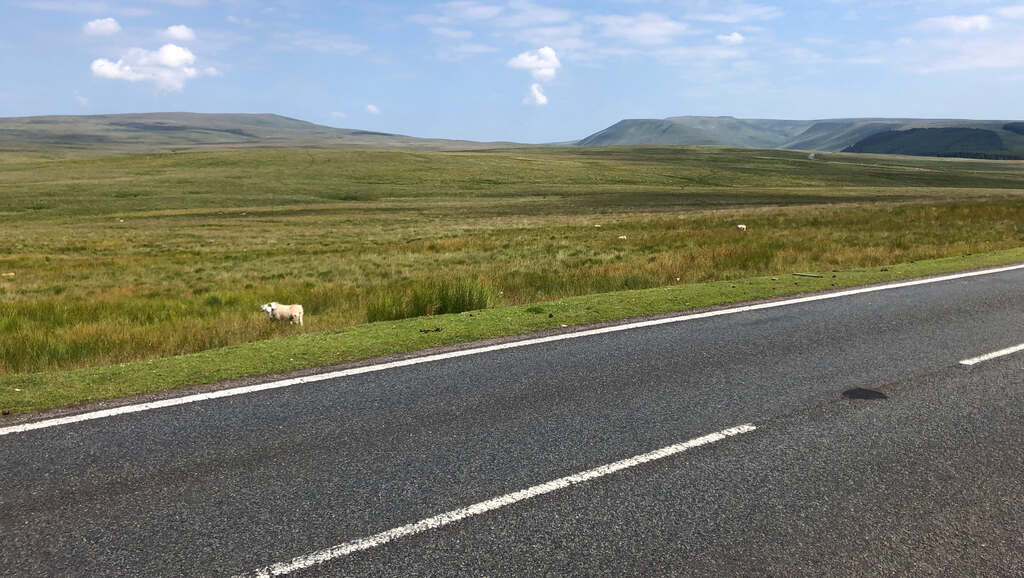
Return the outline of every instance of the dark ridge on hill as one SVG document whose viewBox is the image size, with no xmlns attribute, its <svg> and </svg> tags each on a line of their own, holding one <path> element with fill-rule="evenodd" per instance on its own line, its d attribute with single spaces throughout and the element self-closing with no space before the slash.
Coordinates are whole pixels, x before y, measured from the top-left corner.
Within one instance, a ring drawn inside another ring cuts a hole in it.
<svg viewBox="0 0 1024 578">
<path fill-rule="evenodd" d="M 181 112 L 76 116 L 53 116 L 0 118 L 0 152 L 46 152 L 90 155 L 107 154 L 200 151 L 242 148 L 308 148 L 349 147 L 391 149 L 460 150 L 518 146 L 514 143 L 485 143 L 470 141 L 419 138 L 364 130 L 334 128 L 273 114 L 211 114 Z"/>
<path fill-rule="evenodd" d="M 974 158 L 1021 158 L 1009 153 L 1000 136 L 995 131 L 976 128 L 946 127 L 948 128 L 918 128 L 903 130 L 889 130 L 874 134 L 843 150 L 845 152 L 918 155 L 919 156 L 962 156 Z"/>
<path fill-rule="evenodd" d="M 925 156 L 963 156 L 973 158 L 1024 158 L 1024 122 L 923 119 L 894 119 L 878 118 L 810 120 L 806 121 L 683 116 L 663 119 L 636 119 L 624 120 L 575 143 L 580 146 L 646 145 L 710 145 L 803 150 L 871 152 Z"/>
<path fill-rule="evenodd" d="M 1024 122 L 1011 122 L 1004 125 L 1003 128 L 1004 130 L 1018 134 L 1024 135 Z"/>
</svg>

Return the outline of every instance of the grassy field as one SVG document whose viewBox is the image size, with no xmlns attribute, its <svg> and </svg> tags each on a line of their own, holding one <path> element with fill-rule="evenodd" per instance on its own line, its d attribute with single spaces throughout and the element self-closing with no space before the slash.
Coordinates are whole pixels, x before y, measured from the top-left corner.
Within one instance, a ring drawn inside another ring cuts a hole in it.
<svg viewBox="0 0 1024 578">
<path fill-rule="evenodd" d="M 602 149 L 548 149 L 461 153 L 329 150 L 242 151 L 66 160 L 7 156 L 0 170 L 0 376 L 61 371 L 174 356 L 303 333 L 316 333 L 414 314 L 456 312 L 467 308 L 515 306 L 592 294 L 787 274 L 799 271 L 839 272 L 1024 247 L 1024 163 L 820 154 L 812 162 L 803 153 L 711 148 L 633 147 Z M 305 305 L 305 328 L 269 325 L 258 306 L 269 300 Z"/>
</svg>

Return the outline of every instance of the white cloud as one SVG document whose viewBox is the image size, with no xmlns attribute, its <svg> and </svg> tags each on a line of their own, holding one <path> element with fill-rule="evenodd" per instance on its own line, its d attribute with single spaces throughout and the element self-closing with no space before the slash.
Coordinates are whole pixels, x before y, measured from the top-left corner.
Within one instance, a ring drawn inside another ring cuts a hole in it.
<svg viewBox="0 0 1024 578">
<path fill-rule="evenodd" d="M 366 111 L 371 114 L 375 115 L 379 115 L 381 114 L 381 110 L 376 105 L 372 104 L 368 104 L 367 106 L 366 104 Z"/>
<path fill-rule="evenodd" d="M 117 61 L 116 63 L 103 58 L 92 61 L 91 69 L 94 76 L 112 79 L 122 79 L 132 81 L 146 80 L 147 76 L 143 72 L 134 70 L 132 65 L 125 63 L 123 59 Z"/>
<path fill-rule="evenodd" d="M 339 111 L 332 111 L 330 114 L 331 117 L 341 119 L 347 118 L 347 114 L 343 112 Z"/>
<path fill-rule="evenodd" d="M 524 52 L 509 60 L 507 64 L 509 67 L 529 70 L 535 79 L 542 81 L 549 81 L 553 79 L 561 65 L 554 50 L 549 46 L 545 46 L 537 50 Z"/>
<path fill-rule="evenodd" d="M 688 30 L 689 25 L 655 13 L 643 13 L 636 16 L 624 16 L 620 15 L 596 16 L 591 19 L 602 28 L 602 34 L 607 37 L 620 38 L 637 44 L 654 45 L 671 43 L 675 37 L 684 33 Z"/>
<path fill-rule="evenodd" d="M 92 75 L 102 78 L 126 80 L 131 82 L 150 81 L 160 90 L 175 91 L 182 91 L 186 80 L 202 76 L 216 76 L 220 74 L 216 68 L 208 67 L 201 70 L 194 67 L 196 56 L 189 49 L 173 44 L 166 44 L 156 51 L 151 51 L 140 48 L 131 48 L 115 62 L 107 59 L 95 59 L 91 65 Z"/>
<path fill-rule="evenodd" d="M 540 106 L 546 105 L 548 103 L 548 99 L 544 93 L 540 84 L 535 83 L 530 86 L 530 91 L 527 96 L 523 99 L 524 104 L 530 104 Z"/>
<path fill-rule="evenodd" d="M 154 62 L 159 65 L 171 68 L 180 68 L 192 65 L 195 61 L 195 56 L 189 49 L 173 44 L 164 44 L 156 53 Z"/>
<path fill-rule="evenodd" d="M 561 64 L 554 49 L 548 45 L 534 51 L 529 51 L 521 53 L 507 62 L 508 67 L 529 70 L 534 79 L 543 82 L 550 81 L 554 79 Z M 540 106 L 546 105 L 548 100 L 539 83 L 533 83 L 530 87 L 529 93 L 524 99 L 524 103 Z"/>
<path fill-rule="evenodd" d="M 164 36 L 172 40 L 187 42 L 195 40 L 196 36 L 194 31 L 186 25 L 174 25 L 169 27 L 163 32 Z"/>
<path fill-rule="evenodd" d="M 986 15 L 976 15 L 972 16 L 953 16 L 935 17 L 926 19 L 921 22 L 922 27 L 940 29 L 950 31 L 956 33 L 963 33 L 988 30 L 991 26 L 991 19 Z"/>
<path fill-rule="evenodd" d="M 83 30 L 84 34 L 91 36 L 107 36 L 117 34 L 122 28 L 116 19 L 109 17 L 90 21 L 84 25 Z"/>
<path fill-rule="evenodd" d="M 727 35 L 719 35 L 715 37 L 720 43 L 728 45 L 735 45 L 742 44 L 745 40 L 744 36 L 736 31 L 732 33 Z"/>
<path fill-rule="evenodd" d="M 74 98 L 78 105 L 82 107 L 87 107 L 89 103 L 89 99 L 79 94 L 77 90 L 74 93 Z"/>
</svg>

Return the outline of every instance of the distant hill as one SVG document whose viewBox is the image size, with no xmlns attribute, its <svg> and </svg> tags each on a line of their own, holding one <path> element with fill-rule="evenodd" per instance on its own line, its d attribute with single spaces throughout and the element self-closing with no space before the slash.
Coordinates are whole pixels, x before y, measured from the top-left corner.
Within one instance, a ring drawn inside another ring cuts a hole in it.
<svg viewBox="0 0 1024 578">
<path fill-rule="evenodd" d="M 46 152 L 96 154 L 138 153 L 251 148 L 340 147 L 458 150 L 514 146 L 514 143 L 484 143 L 469 141 L 418 138 L 401 135 L 359 130 L 334 128 L 272 114 L 146 113 L 78 116 L 51 116 L 0 118 L 0 152 Z"/>
<path fill-rule="evenodd" d="M 914 119 L 834 119 L 805 121 L 683 116 L 663 119 L 642 119 L 624 120 L 575 143 L 582 146 L 635 145 L 712 145 L 744 147 L 857 152 L 930 156 L 958 156 L 984 158 L 1024 159 L 1024 122 Z"/>
<path fill-rule="evenodd" d="M 731 117 L 699 117 L 685 116 L 657 120 L 639 119 L 622 121 L 575 143 L 582 146 L 629 145 L 655 144 L 662 145 L 714 145 L 762 148 L 776 148 L 804 131 L 812 123 L 805 121 L 769 120 L 761 119 L 739 119 Z"/>
</svg>

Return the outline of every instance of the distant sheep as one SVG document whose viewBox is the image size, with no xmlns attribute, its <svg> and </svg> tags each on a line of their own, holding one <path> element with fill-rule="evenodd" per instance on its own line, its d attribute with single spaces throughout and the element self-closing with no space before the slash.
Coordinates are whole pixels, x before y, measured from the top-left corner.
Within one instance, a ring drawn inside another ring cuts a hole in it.
<svg viewBox="0 0 1024 578">
<path fill-rule="evenodd" d="M 738 226 L 737 224 L 737 229 L 741 232 L 746 232 L 747 230 L 747 226 L 744 224 L 739 224 Z"/>
<path fill-rule="evenodd" d="M 290 324 L 298 323 L 301 327 L 303 324 L 303 307 L 299 304 L 285 305 L 275 302 L 271 302 L 261 306 L 261 310 L 267 313 L 269 321 L 281 321 L 288 320 Z"/>
</svg>

